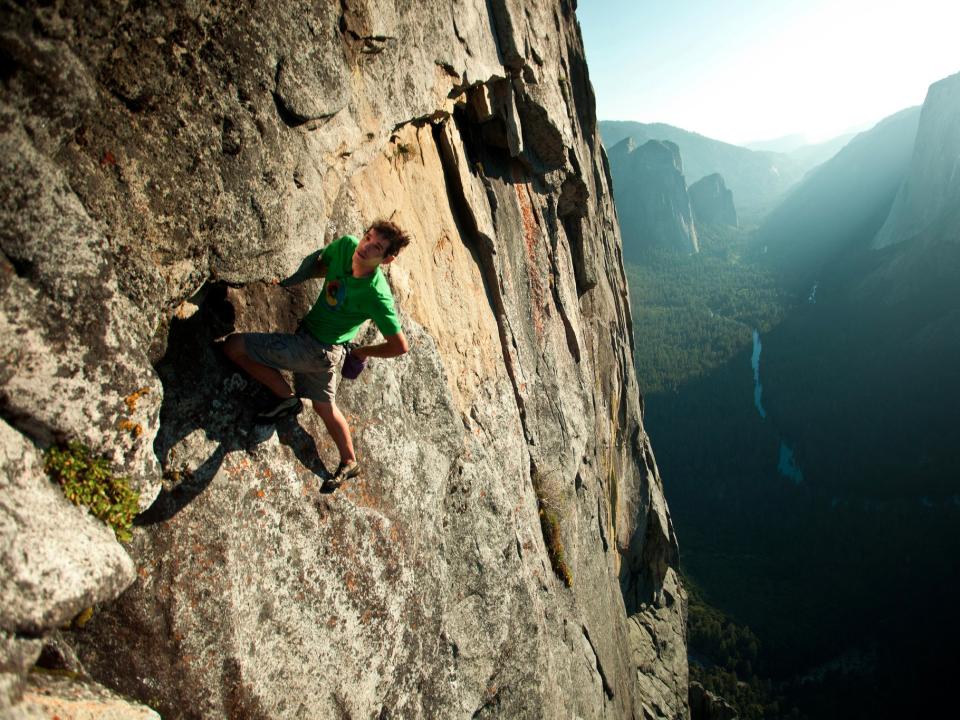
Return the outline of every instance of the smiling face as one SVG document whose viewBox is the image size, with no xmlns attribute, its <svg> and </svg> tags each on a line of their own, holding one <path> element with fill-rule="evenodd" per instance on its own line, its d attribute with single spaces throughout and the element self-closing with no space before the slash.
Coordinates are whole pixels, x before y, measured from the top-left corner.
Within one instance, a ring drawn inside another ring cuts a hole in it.
<svg viewBox="0 0 960 720">
<path fill-rule="evenodd" d="M 355 252 L 355 256 L 367 267 L 374 267 L 378 265 L 391 262 L 395 256 L 385 254 L 390 246 L 388 242 L 377 230 L 369 229 L 363 235 Z"/>
</svg>

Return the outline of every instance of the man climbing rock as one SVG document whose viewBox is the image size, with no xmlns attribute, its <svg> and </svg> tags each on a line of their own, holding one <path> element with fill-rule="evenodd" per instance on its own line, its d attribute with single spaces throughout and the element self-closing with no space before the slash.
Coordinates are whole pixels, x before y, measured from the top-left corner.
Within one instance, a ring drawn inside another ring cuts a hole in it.
<svg viewBox="0 0 960 720">
<path fill-rule="evenodd" d="M 380 267 L 394 261 L 401 250 L 409 244 L 409 237 L 393 222 L 379 221 L 372 224 L 359 240 L 352 236 L 343 236 L 309 258 L 297 273 L 279 284 L 286 286 L 295 285 L 309 278 L 325 277 L 320 295 L 294 334 L 276 333 L 239 333 L 229 336 L 223 346 L 227 356 L 276 395 L 278 400 L 271 408 L 257 416 L 257 422 L 268 423 L 299 413 L 303 407 L 300 397 L 309 398 L 338 448 L 341 461 L 335 473 L 324 482 L 323 490 L 331 490 L 361 472 L 348 424 L 335 403 L 338 378 L 337 369 L 345 352 L 344 345 L 354 338 L 365 321 L 372 319 L 386 342 L 351 349 L 344 372 L 359 372 L 368 357 L 391 358 L 407 352 L 408 344 L 395 311 L 393 296 Z M 294 373 L 295 394 L 278 370 L 288 370 Z"/>
</svg>

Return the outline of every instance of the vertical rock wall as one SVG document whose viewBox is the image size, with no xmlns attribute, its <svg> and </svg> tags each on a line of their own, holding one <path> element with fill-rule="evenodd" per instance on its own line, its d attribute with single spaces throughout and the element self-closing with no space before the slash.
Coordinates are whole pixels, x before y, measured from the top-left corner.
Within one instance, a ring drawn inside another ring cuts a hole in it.
<svg viewBox="0 0 960 720">
<path fill-rule="evenodd" d="M 636 262 L 642 261 L 645 253 L 652 250 L 687 254 L 699 252 L 699 242 L 679 148 L 675 143 L 665 140 L 650 140 L 637 147 L 632 138 L 627 138 L 610 149 L 611 166 L 621 200 L 618 207 L 625 241 L 624 251 L 627 259 Z"/>
<path fill-rule="evenodd" d="M 739 224 L 732 191 L 727 188 L 723 178 L 720 174 L 715 173 L 704 177 L 688 187 L 688 193 L 694 218 L 697 223 L 707 224 L 724 225 L 737 228 Z"/>
<path fill-rule="evenodd" d="M 957 119 L 960 114 L 960 72 L 932 84 L 929 88 L 922 109 L 912 156 L 906 175 L 898 191 L 886 220 L 871 243 L 875 249 L 908 241 L 934 226 L 960 204 L 960 130 L 957 125 Z"/>
<path fill-rule="evenodd" d="M 407 4 L 389 1 L 194 4 L 171 6 L 72 3 L 10 8 L 0 43 L 4 59 L 2 248 L 5 260 L 1 319 L 8 348 L 0 384 L 0 408 L 7 423 L 38 445 L 78 436 L 134 477 L 147 507 L 130 547 L 138 578 L 116 602 L 99 605 L 92 621 L 69 639 L 94 678 L 173 717 L 685 717 L 684 595 L 676 579 L 676 543 L 641 415 L 618 231 L 573 4 L 503 0 Z M 339 395 L 365 462 L 365 474 L 333 495 L 318 495 L 319 482 L 337 458 L 318 418 L 309 411 L 269 432 L 253 425 L 250 406 L 260 392 L 221 358 L 213 341 L 232 330 L 291 329 L 319 288 L 280 289 L 268 280 L 290 274 L 309 252 L 377 217 L 390 217 L 413 233 L 414 243 L 388 271 L 412 350 L 401 358 L 376 363 Z M 571 587 L 553 573 L 538 514 L 543 501 L 558 515 Z"/>
</svg>

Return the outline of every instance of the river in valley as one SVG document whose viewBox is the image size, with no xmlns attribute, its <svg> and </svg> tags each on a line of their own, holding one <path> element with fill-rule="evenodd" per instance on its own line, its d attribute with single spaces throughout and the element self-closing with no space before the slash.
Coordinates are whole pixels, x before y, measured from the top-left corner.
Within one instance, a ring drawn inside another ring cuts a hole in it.
<svg viewBox="0 0 960 720">
<path fill-rule="evenodd" d="M 752 334 L 753 346 L 751 357 L 751 364 L 754 380 L 754 404 L 761 418 L 766 420 L 767 413 L 762 403 L 762 385 L 760 379 L 760 360 L 762 345 L 760 334 L 758 330 L 754 329 Z M 791 480 L 796 484 L 800 484 L 803 480 L 803 474 L 797 463 L 793 449 L 782 439 L 780 439 L 777 470 L 782 476 Z"/>
</svg>

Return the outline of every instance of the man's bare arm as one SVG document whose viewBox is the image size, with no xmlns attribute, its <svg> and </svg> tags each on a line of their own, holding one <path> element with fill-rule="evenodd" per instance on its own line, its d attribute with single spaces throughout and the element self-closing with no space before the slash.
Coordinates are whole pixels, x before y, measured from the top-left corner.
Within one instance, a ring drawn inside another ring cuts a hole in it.
<svg viewBox="0 0 960 720">
<path fill-rule="evenodd" d="M 278 284 L 284 287 L 290 287 L 301 283 L 309 279 L 324 277 L 328 269 L 327 265 L 320 260 L 322 249 L 307 256 L 301 264 L 297 271 L 287 278 L 279 281 Z"/>
<path fill-rule="evenodd" d="M 410 349 L 407 341 L 403 332 L 399 333 L 385 337 L 385 342 L 380 344 L 355 348 L 353 353 L 363 359 L 370 357 L 387 358 L 396 357 L 405 353 Z"/>
</svg>

